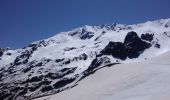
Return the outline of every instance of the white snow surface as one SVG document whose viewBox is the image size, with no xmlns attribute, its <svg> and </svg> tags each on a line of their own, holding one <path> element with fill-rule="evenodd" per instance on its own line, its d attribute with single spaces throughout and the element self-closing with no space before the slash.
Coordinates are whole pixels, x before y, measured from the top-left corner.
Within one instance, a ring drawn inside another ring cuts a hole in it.
<svg viewBox="0 0 170 100">
<path fill-rule="evenodd" d="M 80 82 L 79 85 L 69 90 L 64 91 L 58 94 L 51 95 L 49 96 L 36 99 L 34 100 L 170 100 L 170 69 L 170 52 L 168 52 L 154 58 L 139 62 L 126 64 L 115 65 L 111 67 L 107 68 L 104 68 L 96 72 L 95 74 L 91 75 Z"/>
</svg>

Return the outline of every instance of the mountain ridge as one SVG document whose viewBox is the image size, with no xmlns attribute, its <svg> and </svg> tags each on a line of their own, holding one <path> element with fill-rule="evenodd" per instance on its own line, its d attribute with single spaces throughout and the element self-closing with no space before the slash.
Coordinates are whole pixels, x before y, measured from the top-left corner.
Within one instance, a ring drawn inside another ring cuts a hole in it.
<svg viewBox="0 0 170 100">
<path fill-rule="evenodd" d="M 170 19 L 162 19 L 155 21 L 150 21 L 145 23 L 139 24 L 129 25 L 117 24 L 107 25 L 89 26 L 85 26 L 81 28 L 77 28 L 71 31 L 65 32 L 60 33 L 50 38 L 34 42 L 25 47 L 21 49 L 14 50 L 4 49 L 0 48 L 0 85 L 0 98 L 5 100 L 12 99 L 16 100 L 32 98 L 36 98 L 42 96 L 57 93 L 70 88 L 78 84 L 79 80 L 80 80 L 104 66 L 108 66 L 111 64 L 115 64 L 136 62 L 157 56 L 166 52 L 170 50 L 169 46 L 170 44 Z"/>
</svg>

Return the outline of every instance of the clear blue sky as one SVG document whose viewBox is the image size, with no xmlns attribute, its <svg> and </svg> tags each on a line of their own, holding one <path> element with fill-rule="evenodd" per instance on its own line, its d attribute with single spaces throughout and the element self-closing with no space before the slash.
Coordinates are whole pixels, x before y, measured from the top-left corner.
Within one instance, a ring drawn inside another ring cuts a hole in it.
<svg viewBox="0 0 170 100">
<path fill-rule="evenodd" d="M 132 24 L 137 23 L 144 22 L 148 20 L 153 20 L 165 18 L 170 18 L 170 0 L 0 0 L 0 47 L 11 47 L 12 49 L 21 48 L 34 41 L 52 36 L 58 32 L 67 31 L 80 26 L 87 25 L 110 24 L 115 22 L 119 23 Z"/>
</svg>

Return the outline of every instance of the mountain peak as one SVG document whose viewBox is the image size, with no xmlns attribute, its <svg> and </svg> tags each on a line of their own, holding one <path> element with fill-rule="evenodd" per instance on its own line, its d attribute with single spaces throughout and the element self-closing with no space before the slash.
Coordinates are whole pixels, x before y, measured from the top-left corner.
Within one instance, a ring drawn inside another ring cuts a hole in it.
<svg viewBox="0 0 170 100">
<path fill-rule="evenodd" d="M 62 32 L 50 38 L 34 42 L 25 47 L 21 49 L 15 50 L 6 50 L 0 49 L 0 99 L 9 99 L 11 98 L 16 100 L 23 99 L 21 100 L 31 99 L 51 94 L 58 93 L 65 90 L 69 89 L 77 85 L 79 81 L 83 79 L 96 71 L 104 67 L 108 67 L 112 65 L 124 63 L 137 62 L 151 58 L 157 56 L 170 50 L 170 19 L 161 19 L 163 20 L 151 21 L 140 24 L 128 25 L 122 24 L 102 25 L 90 26 L 86 25 L 67 32 Z"/>
</svg>

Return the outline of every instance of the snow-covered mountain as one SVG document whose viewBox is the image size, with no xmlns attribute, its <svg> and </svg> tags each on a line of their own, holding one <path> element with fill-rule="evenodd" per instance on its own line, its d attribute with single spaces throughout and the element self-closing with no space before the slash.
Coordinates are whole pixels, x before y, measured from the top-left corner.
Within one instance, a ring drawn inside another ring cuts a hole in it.
<svg viewBox="0 0 170 100">
<path fill-rule="evenodd" d="M 78 85 L 81 80 L 93 73 L 99 69 L 104 67 L 108 67 L 117 64 L 137 62 L 149 59 L 158 56 L 167 52 L 170 50 L 170 19 L 163 19 L 155 21 L 149 21 L 145 23 L 132 25 L 117 24 L 109 25 L 86 26 L 78 28 L 71 31 L 59 33 L 52 37 L 32 43 L 22 49 L 12 50 L 8 48 L 1 48 L 0 51 L 0 99 L 5 100 L 24 100 L 36 98 L 60 92 L 71 88 Z"/>
<path fill-rule="evenodd" d="M 106 67 L 99 70 L 94 74 L 87 77 L 78 83 L 80 84 L 76 86 L 76 87 L 60 93 L 43 97 L 35 99 L 36 100 L 170 100 L 170 76 L 169 78 L 170 72 L 170 52 L 165 53 L 159 56 L 142 61 L 133 63 L 120 64 L 114 65 L 110 67 Z"/>
</svg>

